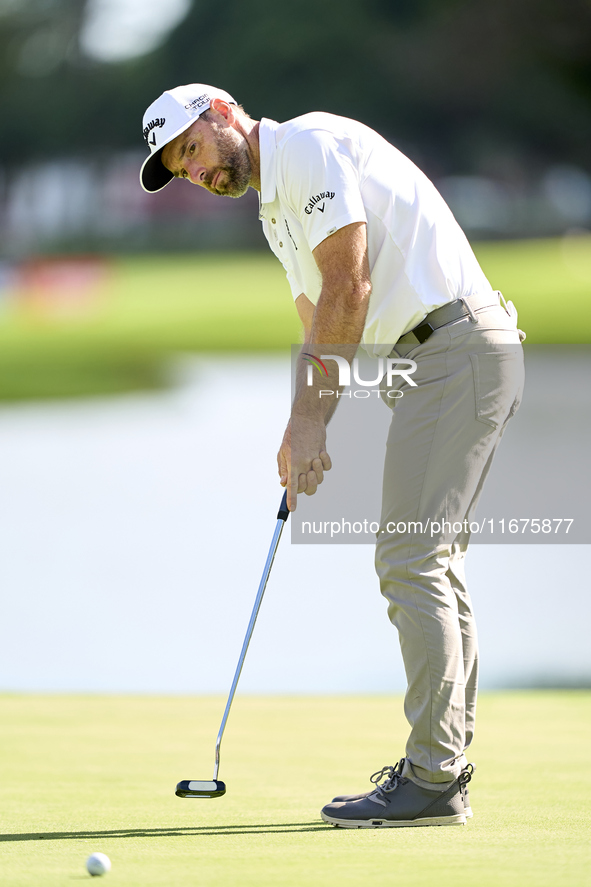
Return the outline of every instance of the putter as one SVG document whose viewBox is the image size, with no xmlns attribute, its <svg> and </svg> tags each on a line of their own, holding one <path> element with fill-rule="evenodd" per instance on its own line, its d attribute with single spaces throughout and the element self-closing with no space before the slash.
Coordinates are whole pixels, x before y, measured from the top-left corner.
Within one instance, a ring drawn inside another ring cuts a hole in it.
<svg viewBox="0 0 591 887">
<path fill-rule="evenodd" d="M 215 749 L 215 763 L 212 781 L 186 780 L 178 782 L 175 793 L 178 797 L 187 798 L 213 798 L 223 796 L 226 792 L 226 784 L 218 779 L 220 760 L 220 750 L 222 738 L 255 624 L 283 529 L 289 515 L 287 504 L 287 491 L 284 492 L 277 518 L 277 523 L 274 533 L 245 637 L 217 738 Z"/>
</svg>

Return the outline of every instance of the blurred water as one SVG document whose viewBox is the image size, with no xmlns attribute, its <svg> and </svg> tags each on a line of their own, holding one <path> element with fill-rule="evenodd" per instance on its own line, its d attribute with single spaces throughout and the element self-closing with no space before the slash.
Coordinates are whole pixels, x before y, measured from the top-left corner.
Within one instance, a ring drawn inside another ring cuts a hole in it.
<svg viewBox="0 0 591 887">
<path fill-rule="evenodd" d="M 275 474 L 275 457 L 289 409 L 289 361 L 276 358 L 231 359 L 190 357 L 176 364 L 178 384 L 170 392 L 84 401 L 0 407 L 0 580 L 3 587 L 0 624 L 0 689 L 227 693 L 270 541 L 281 493 Z M 245 666 L 240 689 L 253 692 L 380 692 L 404 689 L 404 677 L 396 633 L 389 623 L 373 571 L 373 546 L 292 546 L 285 532 Z M 484 686 L 576 683 L 591 678 L 591 649 L 586 639 L 591 615 L 585 565 L 589 545 L 477 546 L 470 551 L 468 572 L 480 626 Z M 531 351 L 530 386 L 513 431 L 508 431 L 502 447 L 503 464 L 523 464 L 530 454 L 544 451 L 539 417 L 547 415 L 547 382 L 569 368 L 539 349 Z M 581 458 L 586 455 L 581 400 L 571 388 L 561 415 L 572 414 Z M 590 360 L 578 353 L 578 376 Z M 552 459 L 544 459 L 545 471 L 552 473 Z M 579 389 L 589 391 L 584 377 Z"/>
</svg>

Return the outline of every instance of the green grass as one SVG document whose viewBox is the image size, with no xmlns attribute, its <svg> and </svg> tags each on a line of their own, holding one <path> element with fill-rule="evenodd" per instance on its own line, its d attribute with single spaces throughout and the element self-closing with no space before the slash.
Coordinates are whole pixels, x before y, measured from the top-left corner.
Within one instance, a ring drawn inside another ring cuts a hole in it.
<svg viewBox="0 0 591 887">
<path fill-rule="evenodd" d="M 578 344 L 591 342 L 591 235 L 558 239 L 475 244 L 475 251 L 483 269 L 494 287 L 501 290 L 507 300 L 513 300 L 519 312 L 519 325 L 527 332 L 527 344 L 551 343 Z"/>
<path fill-rule="evenodd" d="M 213 745 L 225 700 L 218 698 L 175 698 L 59 696 L 0 696 L 2 727 L 0 735 L 1 789 L 0 883 L 5 887 L 58 887 L 85 879 L 84 859 L 96 849 L 108 854 L 114 864 L 107 883 L 129 887 L 237 887 L 366 887 L 580 887 L 591 883 L 588 745 L 591 732 L 591 693 L 582 691 L 482 694 L 477 739 L 471 756 L 479 766 L 470 790 L 475 816 L 465 827 L 385 830 L 338 830 L 322 824 L 318 809 L 337 792 L 362 790 L 370 772 L 402 755 L 406 731 L 400 697 L 237 698 L 224 742 L 221 775 L 228 785 L 227 796 L 209 802 L 174 798 L 174 785 L 180 778 L 211 778 Z"/>
<path fill-rule="evenodd" d="M 32 311 L 15 303 L 0 320 L 0 400 L 24 399 L 28 397 L 61 397 L 155 388 L 166 386 L 165 361 L 174 352 L 201 351 L 255 352 L 284 350 L 300 338 L 300 326 L 283 270 L 275 258 L 266 254 L 173 255 L 110 260 L 108 273 L 98 299 L 88 312 L 66 316 L 60 311 Z"/>
<path fill-rule="evenodd" d="M 112 259 L 98 299 L 87 312 L 64 314 L 62 309 L 33 309 L 20 301 L 9 302 L 0 318 L 0 400 L 93 394 L 163 387 L 167 382 L 164 366 L 169 354 L 181 351 L 286 351 L 291 343 L 300 341 L 300 326 L 281 264 L 270 254 L 207 254 L 151 256 Z M 591 342 L 591 237 L 580 238 L 476 244 L 476 252 L 493 285 L 514 301 L 520 311 L 520 325 L 528 332 L 528 343 L 576 343 Z"/>
</svg>

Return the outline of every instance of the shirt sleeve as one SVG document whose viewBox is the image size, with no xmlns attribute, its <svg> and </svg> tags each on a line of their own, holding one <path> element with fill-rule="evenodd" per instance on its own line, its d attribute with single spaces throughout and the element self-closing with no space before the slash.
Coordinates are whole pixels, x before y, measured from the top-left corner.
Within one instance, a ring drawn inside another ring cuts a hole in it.
<svg viewBox="0 0 591 887">
<path fill-rule="evenodd" d="M 288 283 L 289 283 L 294 301 L 304 292 L 304 288 L 300 283 L 295 275 L 291 272 L 287 271 L 286 274 Z"/>
<path fill-rule="evenodd" d="M 310 250 L 314 250 L 318 244 L 341 228 L 356 222 L 366 222 L 367 218 L 360 190 L 359 174 L 350 151 L 345 143 L 329 132 L 322 130 L 311 130 L 297 133 L 289 139 L 282 152 L 281 163 L 281 173 L 288 205 L 300 221 Z"/>
</svg>

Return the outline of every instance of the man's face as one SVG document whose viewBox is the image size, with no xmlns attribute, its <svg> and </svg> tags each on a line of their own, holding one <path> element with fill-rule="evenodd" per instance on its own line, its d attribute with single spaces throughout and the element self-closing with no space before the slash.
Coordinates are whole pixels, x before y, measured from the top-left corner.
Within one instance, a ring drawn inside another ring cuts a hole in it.
<svg viewBox="0 0 591 887">
<path fill-rule="evenodd" d="M 220 122 L 199 117 L 197 121 L 164 148 L 161 156 L 162 164 L 177 177 L 189 179 L 192 183 L 201 185 L 214 194 L 232 197 L 241 197 L 248 189 L 251 177 L 251 164 L 247 149 L 246 139 L 222 118 Z"/>
</svg>

